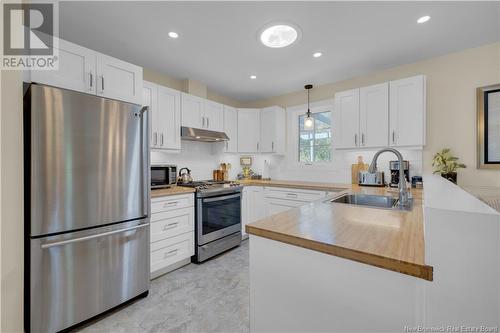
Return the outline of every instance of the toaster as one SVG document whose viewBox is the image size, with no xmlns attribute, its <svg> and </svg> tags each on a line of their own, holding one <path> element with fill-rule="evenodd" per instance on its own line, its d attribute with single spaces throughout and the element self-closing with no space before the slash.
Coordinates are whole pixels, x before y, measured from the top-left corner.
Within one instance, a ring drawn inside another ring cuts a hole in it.
<svg viewBox="0 0 500 333">
<path fill-rule="evenodd" d="M 374 173 L 371 173 L 367 171 L 360 171 L 358 175 L 358 184 L 361 186 L 377 186 L 381 187 L 385 186 L 385 182 L 384 173 L 383 171 L 378 171 Z"/>
</svg>

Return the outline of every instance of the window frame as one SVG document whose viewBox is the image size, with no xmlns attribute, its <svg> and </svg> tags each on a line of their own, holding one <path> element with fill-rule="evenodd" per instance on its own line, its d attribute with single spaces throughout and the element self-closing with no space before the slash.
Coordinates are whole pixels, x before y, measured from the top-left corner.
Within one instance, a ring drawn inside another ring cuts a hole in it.
<svg viewBox="0 0 500 333">
<path fill-rule="evenodd" d="M 329 160 L 325 161 L 312 161 L 310 162 L 300 161 L 300 149 L 306 146 L 301 146 L 300 142 L 301 138 L 301 132 L 310 132 L 313 136 L 312 140 L 316 143 L 316 134 L 318 133 L 316 127 L 313 127 L 313 130 L 306 130 L 308 129 L 300 130 L 300 119 L 303 118 L 305 119 L 306 115 L 304 114 L 300 114 L 297 116 L 297 120 L 299 123 L 297 127 L 298 141 L 297 147 L 298 151 L 297 154 L 298 154 L 297 158 L 299 163 L 309 164 L 328 163 L 333 159 L 331 149 L 333 142 L 332 138 L 333 112 L 331 111 L 318 111 L 314 112 L 310 111 L 314 119 L 314 122 L 317 122 L 313 115 L 317 114 L 330 112 L 330 122 L 331 120 L 330 126 L 328 129 L 330 132 L 329 138 L 331 139 L 329 144 L 330 148 Z M 319 146 L 328 146 L 326 145 L 319 145 L 315 144 L 309 147 L 313 148 L 312 155 L 314 159 L 315 153 L 315 148 Z"/>
<path fill-rule="evenodd" d="M 335 137 L 334 132 L 334 122 L 336 118 L 334 111 L 334 100 L 332 99 L 325 100 L 311 103 L 310 108 L 311 113 L 318 113 L 330 111 L 332 124 L 330 125 L 331 135 L 330 154 L 331 158 L 330 161 L 314 162 L 299 162 L 299 116 L 305 114 L 307 111 L 307 104 L 289 107 L 287 107 L 288 139 L 287 169 L 298 170 L 303 170 L 307 168 L 311 170 L 331 170 L 335 162 L 334 146 L 335 147 L 334 141 Z"/>
</svg>

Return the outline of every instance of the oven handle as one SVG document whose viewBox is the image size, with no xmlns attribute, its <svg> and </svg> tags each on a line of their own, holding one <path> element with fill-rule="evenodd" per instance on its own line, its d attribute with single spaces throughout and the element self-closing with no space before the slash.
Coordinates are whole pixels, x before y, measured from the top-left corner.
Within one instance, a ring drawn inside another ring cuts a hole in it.
<svg viewBox="0 0 500 333">
<path fill-rule="evenodd" d="M 241 193 L 237 193 L 237 194 L 228 195 L 213 197 L 206 198 L 202 198 L 203 202 L 211 202 L 218 201 L 235 198 L 237 197 L 241 197 Z"/>
</svg>

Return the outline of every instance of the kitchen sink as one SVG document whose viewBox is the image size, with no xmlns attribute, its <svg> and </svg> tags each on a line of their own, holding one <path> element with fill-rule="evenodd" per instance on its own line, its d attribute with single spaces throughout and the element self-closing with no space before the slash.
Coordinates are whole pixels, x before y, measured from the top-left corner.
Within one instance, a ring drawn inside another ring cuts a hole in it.
<svg viewBox="0 0 500 333">
<path fill-rule="evenodd" d="M 380 208 L 388 209 L 405 210 L 411 210 L 411 199 L 410 201 L 410 205 L 402 207 L 403 206 L 398 205 L 398 199 L 391 196 L 374 195 L 360 194 L 345 194 L 341 196 L 333 199 L 330 201 L 334 203 L 339 203 L 364 206 Z"/>
</svg>

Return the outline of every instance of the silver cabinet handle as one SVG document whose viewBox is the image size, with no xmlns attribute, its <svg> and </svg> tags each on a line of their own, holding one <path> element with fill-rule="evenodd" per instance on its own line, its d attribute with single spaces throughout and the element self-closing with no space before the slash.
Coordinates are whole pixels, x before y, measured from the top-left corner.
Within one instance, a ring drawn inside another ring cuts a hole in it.
<svg viewBox="0 0 500 333">
<path fill-rule="evenodd" d="M 170 223 L 164 226 L 163 231 L 164 231 L 175 228 L 180 223 L 178 222 L 172 222 L 174 223 Z"/>
<path fill-rule="evenodd" d="M 157 144 L 157 140 L 158 142 L 157 137 L 157 132 L 154 132 L 153 135 L 154 142 L 154 146 L 158 145 Z"/>
<path fill-rule="evenodd" d="M 164 254 L 164 259 L 165 259 L 172 256 L 176 255 L 176 254 L 178 251 L 178 249 L 174 249 L 174 250 L 169 251 Z"/>
<path fill-rule="evenodd" d="M 207 119 L 207 128 L 211 127 L 210 126 L 209 122 L 210 118 L 208 116 Z"/>
<path fill-rule="evenodd" d="M 166 208 L 170 206 L 171 205 L 177 205 L 178 203 L 178 201 L 171 201 L 173 202 L 168 202 L 163 205 L 164 208 Z"/>
<path fill-rule="evenodd" d="M 257 151 L 259 151 L 259 143 L 257 141 Z"/>
<path fill-rule="evenodd" d="M 160 135 L 161 142 L 160 144 L 162 147 L 164 143 L 163 134 L 162 132 Z"/>
<path fill-rule="evenodd" d="M 92 72 L 89 72 L 89 89 L 90 91 L 93 90 L 93 76 Z"/>
<path fill-rule="evenodd" d="M 395 141 L 395 131 L 392 131 L 392 142 L 394 145 Z"/>
<path fill-rule="evenodd" d="M 42 244 L 41 247 L 43 249 L 74 243 L 85 241 L 97 238 L 103 237 L 120 233 L 146 227 L 150 225 L 148 223 L 146 224 L 142 224 L 135 226 L 118 230 L 111 231 L 98 234 L 72 239 L 57 242 Z"/>
<path fill-rule="evenodd" d="M 355 143 L 355 146 L 358 146 L 358 137 L 356 133 L 355 135 L 355 141 L 354 139 Z"/>
<path fill-rule="evenodd" d="M 103 93 L 105 88 L 104 83 L 104 78 L 105 77 L 101 76 L 101 89 L 102 87 L 101 92 Z"/>
<path fill-rule="evenodd" d="M 362 133 L 361 138 L 361 142 L 363 146 L 365 145 L 364 134 L 365 133 Z"/>
<path fill-rule="evenodd" d="M 272 150 L 274 153 L 274 140 L 272 143 Z"/>
<path fill-rule="evenodd" d="M 294 198 L 298 197 L 298 194 L 294 193 L 287 193 L 286 196 L 291 197 L 296 197 Z"/>
<path fill-rule="evenodd" d="M 205 128 L 205 117 L 202 117 L 202 127 Z"/>
</svg>

